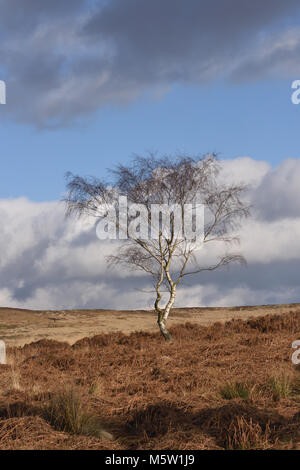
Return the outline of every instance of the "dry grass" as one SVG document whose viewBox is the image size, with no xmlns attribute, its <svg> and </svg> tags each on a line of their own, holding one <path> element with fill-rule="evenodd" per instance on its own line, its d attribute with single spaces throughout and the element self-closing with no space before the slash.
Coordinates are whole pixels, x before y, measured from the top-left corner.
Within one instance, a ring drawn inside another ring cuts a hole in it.
<svg viewBox="0 0 300 470">
<path fill-rule="evenodd" d="M 272 376 L 274 377 L 270 377 L 270 386 L 272 393 L 274 401 L 278 401 L 282 398 L 287 398 L 291 397 L 293 390 L 293 379 L 292 379 L 290 374 L 285 373 L 281 373 L 283 374 Z"/>
<path fill-rule="evenodd" d="M 241 398 L 245 400 L 250 398 L 252 391 L 255 387 L 245 382 L 236 382 L 232 383 L 228 382 L 226 384 L 221 386 L 220 389 L 220 394 L 222 398 L 230 400 L 231 399 L 237 398 Z"/>
<path fill-rule="evenodd" d="M 104 437 L 112 439 L 112 435 L 106 432 L 97 418 L 86 411 L 83 405 L 83 402 L 78 394 L 72 389 L 68 389 L 60 392 L 52 397 L 49 404 L 44 411 L 44 418 L 57 430 L 66 432 L 73 434 L 85 435 L 99 437 Z"/>
<path fill-rule="evenodd" d="M 292 342 L 300 338 L 300 311 L 295 310 L 286 314 L 250 319 L 246 321 L 236 320 L 205 327 L 189 323 L 170 329 L 175 341 L 171 344 L 165 343 L 158 333 L 138 332 L 130 334 L 112 333 L 82 339 L 73 345 L 52 340 L 43 340 L 18 348 L 8 348 L 9 364 L 0 366 L 0 449 L 254 449 L 300 448 L 300 393 L 300 369 L 291 362 Z"/>
<path fill-rule="evenodd" d="M 84 337 L 89 337 L 99 334 L 121 331 L 128 334 L 136 331 L 138 324 L 139 330 L 157 332 L 156 313 L 152 310 L 71 310 L 49 311 L 0 308 L 0 337 L 10 346 L 22 346 L 30 342 L 35 342 L 43 338 L 66 342 L 72 344 Z M 232 319 L 247 319 L 251 317 L 258 318 L 267 314 L 273 314 L 281 315 L 300 308 L 300 304 L 283 304 L 277 305 L 230 307 L 206 307 L 174 308 L 168 322 L 169 326 L 173 327 L 187 321 L 194 323 L 200 326 L 207 326 L 217 322 L 223 323 Z"/>
<path fill-rule="evenodd" d="M 225 444 L 225 448 L 232 450 L 248 450 L 252 449 L 259 450 L 265 450 L 274 447 L 272 440 L 272 433 L 268 423 L 262 428 L 260 424 L 256 422 L 251 418 L 248 420 L 242 416 L 240 416 L 230 423 L 227 433 Z"/>
</svg>

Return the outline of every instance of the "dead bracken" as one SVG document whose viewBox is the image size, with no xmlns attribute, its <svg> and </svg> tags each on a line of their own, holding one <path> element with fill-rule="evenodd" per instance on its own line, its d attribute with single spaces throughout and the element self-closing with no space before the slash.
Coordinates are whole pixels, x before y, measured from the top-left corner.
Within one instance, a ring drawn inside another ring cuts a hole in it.
<svg viewBox="0 0 300 470">
<path fill-rule="evenodd" d="M 22 347 L 7 347 L 8 364 L 0 366 L 0 449 L 254 449 L 300 449 L 300 368 L 291 361 L 293 341 L 300 338 L 300 311 L 295 308 L 288 313 L 244 320 L 236 320 L 205 327 L 188 322 L 171 328 L 174 343 L 165 343 L 159 333 L 145 332 L 104 334 L 79 340 L 73 346 L 53 340 L 41 340 Z"/>
</svg>

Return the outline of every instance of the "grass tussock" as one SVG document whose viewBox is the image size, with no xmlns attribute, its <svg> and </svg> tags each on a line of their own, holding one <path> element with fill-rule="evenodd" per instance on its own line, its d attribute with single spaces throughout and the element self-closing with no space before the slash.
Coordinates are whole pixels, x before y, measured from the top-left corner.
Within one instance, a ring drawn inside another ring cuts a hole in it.
<svg viewBox="0 0 300 470">
<path fill-rule="evenodd" d="M 44 409 L 44 418 L 52 425 L 54 429 L 72 434 L 80 434 L 90 436 L 112 438 L 111 434 L 105 431 L 97 418 L 86 412 L 86 411 L 78 394 L 73 390 L 64 390 L 51 398 L 49 405 Z"/>
<path fill-rule="evenodd" d="M 270 449 L 275 446 L 272 440 L 272 434 L 268 422 L 263 429 L 259 423 L 254 423 L 252 417 L 248 420 L 241 416 L 232 421 L 228 429 L 225 442 L 225 448 L 231 450 L 263 450 Z"/>
<path fill-rule="evenodd" d="M 290 398 L 293 393 L 293 382 L 290 374 L 285 373 L 281 373 L 281 374 L 270 377 L 269 380 L 270 387 L 274 401 L 280 401 L 281 398 Z"/>
<path fill-rule="evenodd" d="M 240 398 L 244 400 L 246 400 L 250 398 L 253 390 L 253 386 L 245 382 L 227 382 L 226 384 L 220 387 L 220 393 L 221 397 L 227 400 L 230 400 L 236 398 Z"/>
</svg>

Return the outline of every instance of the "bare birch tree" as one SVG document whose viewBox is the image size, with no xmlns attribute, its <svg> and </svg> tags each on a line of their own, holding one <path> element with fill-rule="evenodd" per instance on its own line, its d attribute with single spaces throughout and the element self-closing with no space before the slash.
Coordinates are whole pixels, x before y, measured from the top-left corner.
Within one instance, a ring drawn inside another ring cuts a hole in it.
<svg viewBox="0 0 300 470">
<path fill-rule="evenodd" d="M 228 245 L 239 241 L 235 233 L 242 219 L 249 215 L 249 206 L 241 199 L 246 186 L 239 184 L 225 184 L 219 177 L 220 165 L 214 154 L 200 158 L 192 158 L 184 156 L 156 158 L 153 154 L 145 157 L 135 157 L 129 165 L 119 165 L 116 169 L 111 171 L 113 182 L 104 182 L 94 178 L 85 178 L 68 174 L 67 179 L 67 215 L 93 215 L 100 219 L 109 214 L 109 210 L 113 205 L 116 209 L 111 220 L 117 230 L 122 243 L 117 253 L 107 259 L 112 264 L 121 264 L 133 269 L 142 270 L 152 277 L 155 295 L 154 306 L 158 316 L 158 324 L 163 337 L 172 342 L 172 338 L 165 324 L 174 304 L 178 285 L 185 277 L 205 271 L 211 271 L 234 262 L 246 262 L 241 254 L 225 252 L 208 265 L 203 265 L 204 247 L 208 244 L 217 244 Z M 128 211 L 125 220 L 117 203 L 120 197 L 127 197 Z M 195 208 L 204 207 L 204 221 L 198 228 Z M 191 223 L 190 231 L 183 229 L 183 225 L 188 219 Z M 164 288 L 168 298 L 162 306 Z M 156 214 L 152 213 L 155 206 Z"/>
</svg>

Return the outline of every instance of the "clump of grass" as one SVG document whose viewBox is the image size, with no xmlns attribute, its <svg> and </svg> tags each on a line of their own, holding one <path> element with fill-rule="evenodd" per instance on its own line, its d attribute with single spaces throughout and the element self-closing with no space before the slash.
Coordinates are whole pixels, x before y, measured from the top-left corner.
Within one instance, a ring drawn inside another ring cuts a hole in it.
<svg viewBox="0 0 300 470">
<path fill-rule="evenodd" d="M 298 396 L 300 395 L 300 378 L 296 378 L 293 383 L 292 391 L 293 395 L 297 397 Z"/>
<path fill-rule="evenodd" d="M 235 419 L 230 425 L 227 431 L 225 442 L 225 448 L 232 450 L 268 449 L 272 448 L 271 439 L 271 431 L 268 422 L 263 430 L 259 423 L 253 422 L 252 417 L 248 420 L 241 416 Z"/>
<path fill-rule="evenodd" d="M 226 384 L 221 387 L 220 388 L 220 393 L 221 397 L 228 400 L 236 398 L 248 399 L 252 396 L 251 395 L 253 388 L 250 384 L 243 382 L 227 382 Z"/>
<path fill-rule="evenodd" d="M 103 392 L 103 385 L 99 378 L 98 380 L 94 381 L 91 385 L 89 389 L 89 394 L 97 397 L 101 395 L 101 392 Z"/>
<path fill-rule="evenodd" d="M 291 376 L 285 373 L 281 374 L 276 376 L 270 377 L 269 382 L 269 386 L 270 386 L 274 401 L 280 401 L 281 398 L 288 398 L 292 395 L 293 389 Z"/>
<path fill-rule="evenodd" d="M 11 388 L 14 390 L 21 390 L 20 379 L 20 374 L 18 370 L 14 368 L 12 368 L 11 375 Z"/>
<path fill-rule="evenodd" d="M 67 390 L 61 392 L 53 397 L 50 402 L 44 413 L 44 418 L 57 430 L 67 432 L 71 434 L 81 434 L 90 436 L 101 437 L 112 439 L 112 435 L 104 430 L 97 418 L 87 413 L 82 404 L 80 397 L 72 390 Z"/>
</svg>

